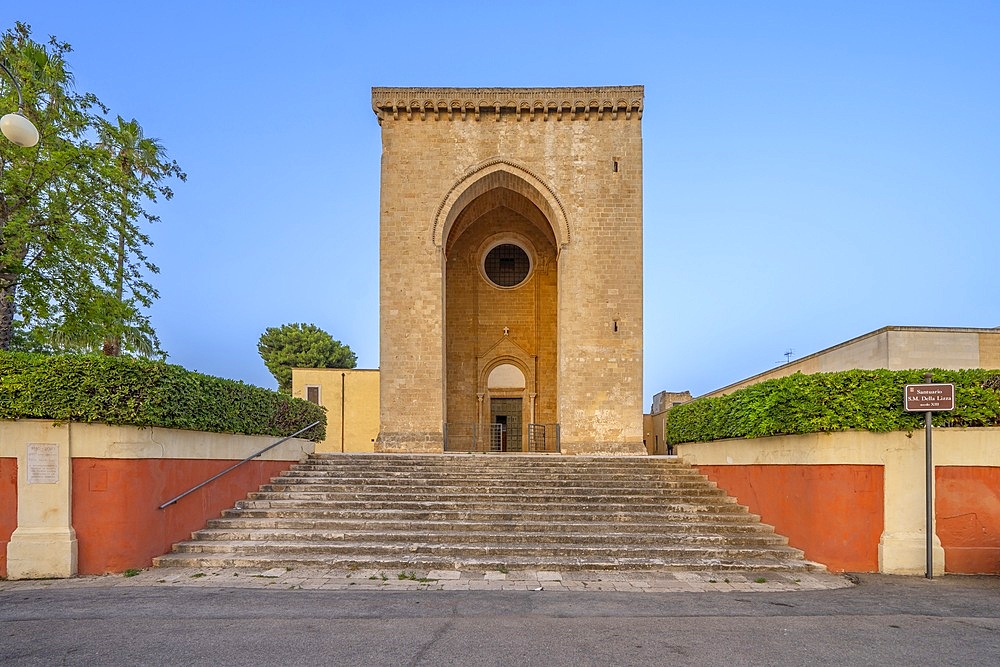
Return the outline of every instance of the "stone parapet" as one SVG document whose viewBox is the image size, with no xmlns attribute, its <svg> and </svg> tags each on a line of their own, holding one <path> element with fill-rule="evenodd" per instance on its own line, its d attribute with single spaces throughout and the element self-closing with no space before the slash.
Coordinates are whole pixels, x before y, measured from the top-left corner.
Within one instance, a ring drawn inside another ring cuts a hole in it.
<svg viewBox="0 0 1000 667">
<path fill-rule="evenodd" d="M 677 452 L 787 537 L 792 545 L 803 549 L 808 557 L 836 569 L 914 575 L 923 574 L 926 568 L 925 465 L 923 433 L 851 431 L 679 444 Z M 942 428 L 933 430 L 934 508 L 932 545 L 935 575 L 943 572 L 1000 574 L 1000 435 L 999 428 Z"/>
<path fill-rule="evenodd" d="M 13 579 L 47 578 L 121 571 L 148 566 L 152 559 L 197 528 L 281 470 L 314 451 L 313 443 L 298 439 L 289 440 L 161 511 L 159 505 L 279 440 L 269 436 L 246 436 L 167 429 L 41 420 L 0 421 L 0 472 L 15 479 L 0 478 L 0 500 L 5 506 L 0 513 L 0 574 Z"/>
<path fill-rule="evenodd" d="M 487 117 L 497 120 L 508 114 L 519 120 L 616 120 L 642 116 L 644 90 L 643 86 L 605 86 L 607 87 L 553 88 L 402 88 L 372 87 L 372 106 L 381 123 L 386 118 L 412 120 L 482 120 Z"/>
</svg>

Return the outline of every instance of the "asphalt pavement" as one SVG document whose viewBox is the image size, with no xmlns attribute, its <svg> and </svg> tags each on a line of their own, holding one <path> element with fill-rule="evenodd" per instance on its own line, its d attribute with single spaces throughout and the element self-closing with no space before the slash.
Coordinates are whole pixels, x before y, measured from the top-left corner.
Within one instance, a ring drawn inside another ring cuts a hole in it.
<svg viewBox="0 0 1000 667">
<path fill-rule="evenodd" d="M 647 587 L 615 589 L 553 589 L 540 579 L 520 579 L 524 588 L 448 590 L 422 573 L 400 572 L 391 577 L 360 572 L 330 588 L 308 589 L 293 583 L 294 571 L 275 576 L 187 571 L 184 578 L 154 570 L 131 577 L 113 576 L 37 582 L 0 582 L 0 665 L 546 665 L 980 665 L 1000 665 L 1000 578 L 948 576 L 932 579 L 867 575 L 846 578 L 830 575 L 829 585 L 785 590 L 795 582 L 754 581 L 769 575 L 751 576 L 737 588 L 709 590 L 709 578 L 721 582 L 728 575 L 704 573 L 705 581 L 685 591 L 662 591 Z M 518 573 L 500 573 L 516 582 Z"/>
</svg>

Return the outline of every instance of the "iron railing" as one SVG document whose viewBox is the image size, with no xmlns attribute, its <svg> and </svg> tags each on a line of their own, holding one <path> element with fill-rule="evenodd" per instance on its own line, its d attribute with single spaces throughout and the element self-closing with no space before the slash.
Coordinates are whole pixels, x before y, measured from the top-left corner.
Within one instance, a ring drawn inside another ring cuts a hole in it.
<svg viewBox="0 0 1000 667">
<path fill-rule="evenodd" d="M 528 424 L 528 452 L 551 452 L 556 453 L 560 452 L 560 426 L 557 422 L 556 424 Z"/>
<path fill-rule="evenodd" d="M 478 424 L 472 423 L 449 422 L 443 424 L 444 446 L 444 452 L 469 452 L 488 451 L 483 444 L 484 439 L 479 432 Z"/>
<path fill-rule="evenodd" d="M 498 453 L 541 452 L 556 453 L 560 452 L 560 424 L 528 424 L 524 432 L 511 433 L 502 424 L 486 424 L 480 425 L 473 423 L 450 422 L 444 424 L 444 452 L 461 452 Z"/>
<path fill-rule="evenodd" d="M 232 471 L 253 459 L 258 457 L 277 446 L 311 429 L 321 423 L 320 419 L 290 435 L 285 437 L 253 454 L 197 485 L 166 502 L 158 507 L 162 510 L 177 502 L 188 495 Z"/>
</svg>

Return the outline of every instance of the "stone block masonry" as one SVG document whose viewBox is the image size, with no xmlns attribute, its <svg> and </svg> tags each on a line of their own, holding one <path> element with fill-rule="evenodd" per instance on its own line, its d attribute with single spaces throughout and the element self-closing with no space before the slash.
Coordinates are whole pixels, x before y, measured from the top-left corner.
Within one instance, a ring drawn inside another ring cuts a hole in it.
<svg viewBox="0 0 1000 667">
<path fill-rule="evenodd" d="M 485 428 L 497 418 L 489 405 L 497 398 L 520 400 L 522 429 L 529 423 L 559 423 L 565 454 L 643 454 L 642 435 L 642 86 L 577 88 L 373 88 L 372 105 L 381 126 L 383 146 L 380 201 L 381 425 L 377 451 L 442 451 L 444 424 L 459 422 Z M 516 247 L 525 256 L 525 273 L 516 284 L 496 284 L 484 259 L 497 246 Z M 523 386 L 490 387 L 491 372 L 501 366 L 521 376 Z"/>
</svg>

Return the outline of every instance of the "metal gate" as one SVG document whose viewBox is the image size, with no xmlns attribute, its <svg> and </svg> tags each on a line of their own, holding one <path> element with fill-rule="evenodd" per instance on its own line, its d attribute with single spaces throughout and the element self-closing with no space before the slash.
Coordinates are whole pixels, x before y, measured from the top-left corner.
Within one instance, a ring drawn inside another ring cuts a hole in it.
<svg viewBox="0 0 1000 667">
<path fill-rule="evenodd" d="M 490 402 L 490 451 L 509 452 L 518 452 L 522 451 L 523 436 L 522 431 L 522 398 L 492 398 Z"/>
</svg>

